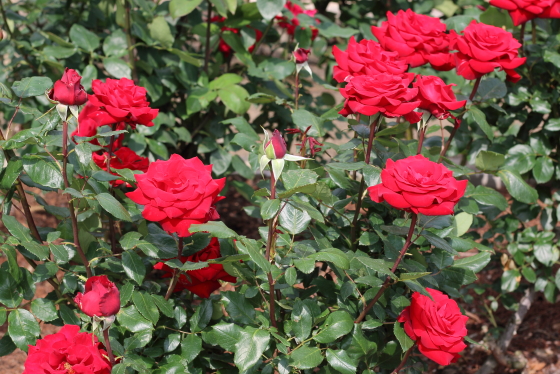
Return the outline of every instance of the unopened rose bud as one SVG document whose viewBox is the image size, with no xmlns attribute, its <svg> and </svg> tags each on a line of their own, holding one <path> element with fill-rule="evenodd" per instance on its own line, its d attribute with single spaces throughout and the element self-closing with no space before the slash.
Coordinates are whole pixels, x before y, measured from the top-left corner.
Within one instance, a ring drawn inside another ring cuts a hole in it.
<svg viewBox="0 0 560 374">
<path fill-rule="evenodd" d="M 53 89 L 48 93 L 49 99 L 50 99 L 64 105 L 83 105 L 87 100 L 87 94 L 84 88 L 81 84 L 82 77 L 73 69 L 66 68 L 64 73 L 61 79 L 55 82 Z"/>
<path fill-rule="evenodd" d="M 310 49 L 299 48 L 293 52 L 293 55 L 297 64 L 301 64 L 307 62 L 308 60 L 308 56 L 310 53 Z"/>
<path fill-rule="evenodd" d="M 84 294 L 78 293 L 74 300 L 82 311 L 87 315 L 91 317 L 95 316 L 102 317 L 107 317 L 112 316 L 118 313 L 120 309 L 120 292 L 113 282 L 112 282 L 104 275 L 91 277 L 86 281 Z"/>
<path fill-rule="evenodd" d="M 265 153 L 268 158 L 272 160 L 275 159 L 283 159 L 287 152 L 287 147 L 286 143 L 284 139 L 278 130 L 274 130 L 272 137 L 265 145 Z"/>
</svg>

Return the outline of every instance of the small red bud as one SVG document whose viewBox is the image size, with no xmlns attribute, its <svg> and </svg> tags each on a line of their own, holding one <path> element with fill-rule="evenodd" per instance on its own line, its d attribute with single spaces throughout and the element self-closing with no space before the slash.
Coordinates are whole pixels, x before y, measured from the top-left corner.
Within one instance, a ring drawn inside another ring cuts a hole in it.
<svg viewBox="0 0 560 374">
<path fill-rule="evenodd" d="M 286 143 L 284 139 L 278 130 L 274 130 L 272 137 L 265 145 L 265 152 L 266 156 L 270 159 L 283 159 L 287 152 L 287 147 Z"/>
<path fill-rule="evenodd" d="M 307 62 L 308 60 L 308 56 L 310 53 L 310 49 L 298 48 L 297 50 L 293 52 L 293 55 L 297 64 L 301 64 Z"/>
</svg>

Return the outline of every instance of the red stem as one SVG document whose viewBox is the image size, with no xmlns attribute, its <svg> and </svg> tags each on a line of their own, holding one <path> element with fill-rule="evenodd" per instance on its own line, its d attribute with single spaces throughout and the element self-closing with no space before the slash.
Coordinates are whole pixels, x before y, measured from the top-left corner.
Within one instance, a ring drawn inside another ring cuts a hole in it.
<svg viewBox="0 0 560 374">
<path fill-rule="evenodd" d="M 107 351 L 112 368 L 114 366 L 116 362 L 111 347 L 109 335 L 109 329 L 107 329 L 103 331 L 103 335 L 104 339 L 105 347 Z"/>
<path fill-rule="evenodd" d="M 269 286 L 269 313 L 271 322 L 273 327 L 277 328 L 277 323 L 275 313 L 275 295 L 274 280 L 270 271 L 267 275 Z M 269 224 L 267 241 L 265 255 L 266 260 L 270 262 L 271 252 L 275 237 L 275 229 L 276 216 L 269 220 Z M 270 184 L 271 188 L 271 198 L 274 199 L 276 195 L 275 177 L 273 172 L 271 172 Z"/>
<path fill-rule="evenodd" d="M 413 350 L 414 346 L 414 344 L 405 354 L 402 361 L 401 362 L 397 368 L 395 368 L 391 374 L 398 374 L 398 373 L 404 366 L 409 357 Z"/>
</svg>

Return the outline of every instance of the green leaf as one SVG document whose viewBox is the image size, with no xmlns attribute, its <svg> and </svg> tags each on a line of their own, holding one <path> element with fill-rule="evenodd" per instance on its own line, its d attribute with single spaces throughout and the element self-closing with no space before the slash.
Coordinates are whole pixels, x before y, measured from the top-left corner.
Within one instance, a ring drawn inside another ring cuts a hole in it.
<svg viewBox="0 0 560 374">
<path fill-rule="evenodd" d="M 502 292 L 507 293 L 513 292 L 514 291 L 518 288 L 519 284 L 518 277 L 520 277 L 521 276 L 519 271 L 514 269 L 513 270 L 509 270 L 505 271 L 504 272 L 501 279 L 501 288 Z"/>
<path fill-rule="evenodd" d="M 81 48 L 89 52 L 93 52 L 100 44 L 100 40 L 98 36 L 84 27 L 76 23 L 71 26 L 69 34 L 71 41 Z"/>
<path fill-rule="evenodd" d="M 353 359 L 349 357 L 345 350 L 338 350 L 326 349 L 326 357 L 329 364 L 334 369 L 339 373 L 344 374 L 355 374 L 357 369 L 357 363 Z"/>
<path fill-rule="evenodd" d="M 300 210 L 293 205 L 288 203 L 282 210 L 279 216 L 279 221 L 281 226 L 286 229 L 289 233 L 294 235 L 300 233 L 306 229 L 309 224 L 311 220 L 311 216 L 305 211 Z"/>
<path fill-rule="evenodd" d="M 346 254 L 340 250 L 335 248 L 328 248 L 307 257 L 317 261 L 325 261 L 330 262 L 342 269 L 349 269 L 350 265 L 348 258 Z"/>
<path fill-rule="evenodd" d="M 158 309 L 156 305 L 153 301 L 149 294 L 141 292 L 134 292 L 132 295 L 132 300 L 137 309 L 140 313 L 144 317 L 149 320 L 155 325 L 159 319 L 159 314 Z"/>
<path fill-rule="evenodd" d="M 67 305 L 61 304 L 59 306 L 59 313 L 61 318 L 65 324 L 69 324 L 81 326 L 81 322 L 79 318 L 77 317 L 75 309 L 71 309 Z"/>
<path fill-rule="evenodd" d="M 455 235 L 459 237 L 466 233 L 470 228 L 473 222 L 473 215 L 465 212 L 462 212 L 454 216 Z"/>
<path fill-rule="evenodd" d="M 171 32 L 169 25 L 163 16 L 159 16 L 154 18 L 152 22 L 147 26 L 150 31 L 150 36 L 156 41 L 160 43 L 163 47 L 168 48 L 172 47 L 174 42 L 174 38 Z"/>
<path fill-rule="evenodd" d="M 467 197 L 472 198 L 479 203 L 482 204 L 496 207 L 502 211 L 508 208 L 508 203 L 505 197 L 501 194 L 495 190 L 491 188 L 483 186 L 477 186 L 473 193 Z"/>
<path fill-rule="evenodd" d="M 249 109 L 251 105 L 246 99 L 250 95 L 243 87 L 236 85 L 235 86 L 231 86 L 226 89 L 221 89 L 218 91 L 218 95 L 226 107 L 233 112 L 237 114 L 242 114 L 246 113 Z"/>
<path fill-rule="evenodd" d="M 283 173 L 282 178 L 283 183 L 286 190 L 291 190 L 299 187 L 316 183 L 318 178 L 318 174 L 311 170 L 307 169 L 300 169 L 298 170 L 289 170 Z"/>
<path fill-rule="evenodd" d="M 374 353 L 377 349 L 377 345 L 373 342 L 366 339 L 362 331 L 362 324 L 355 324 L 353 333 L 352 337 L 352 341 L 350 345 L 346 351 L 351 358 L 357 359 L 368 356 Z M 367 322 L 371 322 L 375 320 L 371 320 Z"/>
<path fill-rule="evenodd" d="M 124 348 L 128 351 L 144 347 L 153 339 L 152 333 L 152 329 L 147 329 L 134 334 L 131 337 L 124 339 Z"/>
<path fill-rule="evenodd" d="M 313 326 L 313 318 L 312 313 L 308 306 L 301 301 L 302 300 L 297 300 L 294 305 L 291 316 L 292 324 L 292 329 L 297 339 L 301 341 L 305 340 L 310 334 Z"/>
<path fill-rule="evenodd" d="M 225 349 L 234 353 L 235 349 L 236 343 L 240 340 L 242 328 L 235 324 L 221 322 L 217 324 L 212 326 L 212 330 L 208 332 L 203 335 L 204 340 L 208 343 L 214 345 L 218 345 Z"/>
<path fill-rule="evenodd" d="M 219 147 L 211 153 L 210 158 L 210 162 L 213 166 L 213 172 L 217 175 L 221 175 L 225 173 L 229 167 L 232 161 L 232 155 L 223 148 Z"/>
<path fill-rule="evenodd" d="M 537 279 L 537 277 L 535 271 L 530 267 L 525 267 L 523 268 L 522 268 L 521 272 L 527 281 L 534 283 Z M 556 273 L 556 278 L 558 278 L 559 274 L 559 272 Z M 555 283 L 558 285 L 558 282 Z"/>
<path fill-rule="evenodd" d="M 427 239 L 429 243 L 436 247 L 437 248 L 443 249 L 450 253 L 454 255 L 457 254 L 457 250 L 456 252 L 451 245 L 444 239 L 426 230 L 422 230 L 421 235 Z"/>
<path fill-rule="evenodd" d="M 25 98 L 37 96 L 44 95 L 46 90 L 53 86 L 53 83 L 51 79 L 47 77 L 27 77 L 13 83 L 12 87 L 11 87 L 15 95 L 21 98 Z"/>
<path fill-rule="evenodd" d="M 169 4 L 169 9 L 170 13 L 173 18 L 178 18 L 186 15 L 192 12 L 203 0 L 171 0 Z"/>
<path fill-rule="evenodd" d="M 234 363 L 241 373 L 253 367 L 260 359 L 260 357 L 268 345 L 270 339 L 270 335 L 267 331 L 250 327 L 246 327 L 241 333 L 240 339 L 237 343 L 234 358 Z"/>
<path fill-rule="evenodd" d="M 480 97 L 481 101 L 485 101 L 491 99 L 496 99 L 505 97 L 507 94 L 507 88 L 505 84 L 501 79 L 495 78 L 488 78 L 481 81 L 479 86 L 477 90 L 477 96 Z"/>
<path fill-rule="evenodd" d="M 491 171 L 498 170 L 505 162 L 505 155 L 494 152 L 481 150 L 475 160 L 475 164 L 478 169 L 482 170 Z"/>
<path fill-rule="evenodd" d="M 411 125 L 407 122 L 402 122 L 394 126 L 388 127 L 382 130 L 377 132 L 375 135 L 377 137 L 382 136 L 380 137 L 391 136 L 400 134 L 404 133 L 409 127 Z"/>
<path fill-rule="evenodd" d="M 405 352 L 409 349 L 414 345 L 414 341 L 406 334 L 402 326 L 402 324 L 397 322 L 394 326 L 393 330 L 396 337 L 399 342 L 403 352 Z"/>
<path fill-rule="evenodd" d="M 199 305 L 190 320 L 191 331 L 195 332 L 202 331 L 206 327 L 212 316 L 213 310 L 212 300 L 206 299 Z"/>
<path fill-rule="evenodd" d="M 126 78 L 131 79 L 131 73 L 132 71 L 129 65 L 124 61 L 119 58 L 115 57 L 111 57 L 103 59 L 103 64 L 108 73 L 112 76 L 118 79 L 122 78 Z"/>
<path fill-rule="evenodd" d="M 534 176 L 537 183 L 542 184 L 547 182 L 551 179 L 554 174 L 555 167 L 553 163 L 553 160 L 548 157 L 539 157 L 536 161 L 534 167 L 532 171 Z"/>
<path fill-rule="evenodd" d="M 126 35 L 121 29 L 116 29 L 118 30 L 112 32 L 103 42 L 103 49 L 104 53 L 108 56 L 121 57 L 127 54 L 127 50 L 128 46 L 127 44 Z"/>
<path fill-rule="evenodd" d="M 459 259 L 454 262 L 454 267 L 465 268 L 473 271 L 476 273 L 480 272 L 490 261 L 491 257 L 491 254 L 487 252 L 482 252 L 475 255 Z"/>
<path fill-rule="evenodd" d="M 53 161 L 46 161 L 42 158 L 31 156 L 23 158 L 23 168 L 31 179 L 35 183 L 53 188 L 62 189 L 64 184 L 61 170 L 58 167 Z"/>
<path fill-rule="evenodd" d="M 0 357 L 6 356 L 10 354 L 17 348 L 10 337 L 9 334 L 5 334 L 0 340 Z"/>
<path fill-rule="evenodd" d="M 130 251 L 125 251 L 122 255 L 122 262 L 123 268 L 128 277 L 133 279 L 138 285 L 141 285 L 146 273 L 146 270 L 141 258 L 135 253 Z"/>
<path fill-rule="evenodd" d="M 119 201 L 109 193 L 101 193 L 95 196 L 95 198 L 104 209 L 111 214 L 116 218 L 120 220 L 131 222 L 132 220 L 129 213 Z"/>
<path fill-rule="evenodd" d="M 377 272 L 380 274 L 387 275 L 394 279 L 398 279 L 397 278 L 394 273 L 392 273 L 390 269 L 383 260 L 379 259 L 373 259 L 369 257 L 365 256 L 355 256 L 353 260 L 358 261 L 368 268 Z"/>
<path fill-rule="evenodd" d="M 12 235 L 21 241 L 26 242 L 33 241 L 29 229 L 25 227 L 20 223 L 19 223 L 15 217 L 4 214 L 2 217 L 2 221 L 4 225 Z"/>
<path fill-rule="evenodd" d="M 189 230 L 191 233 L 200 232 L 206 232 L 210 233 L 214 237 L 216 237 L 221 239 L 234 238 L 238 237 L 236 233 L 232 230 L 227 227 L 223 222 L 219 221 L 211 221 L 204 224 L 195 224 L 190 226 Z"/>
<path fill-rule="evenodd" d="M 313 336 L 313 339 L 319 343 L 323 344 L 332 342 L 344 335 L 348 334 L 352 329 L 354 325 L 353 319 L 351 318 L 350 314 L 345 311 L 337 311 L 330 314 L 327 318 L 325 322 L 321 327 L 321 330 L 317 334 Z"/>
<path fill-rule="evenodd" d="M 172 318 L 174 317 L 173 307 L 170 302 L 170 301 L 165 300 L 162 296 L 158 295 L 151 295 L 152 298 L 154 302 L 162 313 L 166 316 Z"/>
<path fill-rule="evenodd" d="M 311 369 L 318 367 L 323 362 L 323 357 L 319 348 L 315 347 L 310 347 L 305 345 L 301 347 L 292 351 L 289 357 L 290 359 L 290 364 L 295 367 L 302 370 Z"/>
<path fill-rule="evenodd" d="M 34 315 L 41 320 L 45 322 L 49 322 L 54 320 L 59 317 L 55 306 L 52 300 L 44 299 L 39 298 L 32 301 L 31 306 L 31 310 Z"/>
<path fill-rule="evenodd" d="M 135 306 L 130 306 L 126 308 L 122 308 L 117 315 L 117 319 L 120 325 L 132 332 L 138 332 L 144 330 L 152 329 L 152 324 L 139 313 Z"/>
<path fill-rule="evenodd" d="M 258 245 L 254 244 L 254 241 L 245 240 L 240 243 L 240 241 L 236 244 L 241 251 L 247 253 L 250 257 L 253 262 L 263 270 L 263 272 L 268 273 L 270 270 L 271 265 L 266 259 L 263 255 L 261 247 Z"/>
<path fill-rule="evenodd" d="M 226 89 L 237 84 L 242 82 L 243 78 L 237 74 L 227 73 L 220 76 L 209 83 L 208 88 L 214 90 Z"/>
<path fill-rule="evenodd" d="M 223 298 L 227 303 L 226 310 L 232 319 L 236 321 L 236 323 L 247 324 L 254 323 L 255 317 L 255 309 L 247 300 L 243 295 L 237 292 L 230 291 L 226 291 L 221 293 Z"/>
<path fill-rule="evenodd" d="M 265 201 L 261 207 L 261 215 L 263 220 L 268 220 L 274 218 L 277 213 L 280 207 L 280 200 L 278 199 L 272 199 L 274 200 L 269 200 Z"/>
<path fill-rule="evenodd" d="M 28 345 L 35 345 L 36 340 L 40 333 L 40 328 L 34 316 L 29 311 L 22 309 L 17 309 L 9 313 L 8 322 L 8 333 L 15 345 L 26 353 L 28 350 Z"/>
<path fill-rule="evenodd" d="M 529 204 L 536 203 L 538 199 L 538 194 L 536 190 L 532 187 L 528 185 L 518 173 L 510 170 L 498 170 L 498 175 L 504 183 L 509 193 L 517 200 L 524 203 Z"/>
<path fill-rule="evenodd" d="M 485 114 L 481 110 L 474 106 L 471 106 L 467 112 L 465 118 L 469 124 L 476 123 L 491 141 L 493 140 L 494 134 L 492 129 L 487 122 Z"/>
<path fill-rule="evenodd" d="M 202 339 L 198 336 L 194 334 L 188 334 L 184 339 L 181 344 L 181 356 L 189 363 L 193 361 L 199 354 L 202 350 Z"/>
<path fill-rule="evenodd" d="M 323 119 L 310 112 L 306 110 L 301 109 L 293 110 L 292 116 L 292 120 L 298 129 L 305 131 L 311 125 L 311 129 L 307 132 L 309 136 L 321 136 L 321 137 L 325 135 L 323 127 Z"/>
<path fill-rule="evenodd" d="M 23 163 L 21 159 L 17 159 L 15 160 L 13 159 L 9 161 L 7 166 L 0 180 L 0 187 L 6 189 L 12 188 L 16 180 L 20 175 L 20 174 L 23 169 Z"/>
<path fill-rule="evenodd" d="M 272 20 L 273 18 L 281 12 L 283 8 L 286 3 L 286 0 L 256 0 L 257 7 L 263 18 L 268 21 Z"/>
</svg>

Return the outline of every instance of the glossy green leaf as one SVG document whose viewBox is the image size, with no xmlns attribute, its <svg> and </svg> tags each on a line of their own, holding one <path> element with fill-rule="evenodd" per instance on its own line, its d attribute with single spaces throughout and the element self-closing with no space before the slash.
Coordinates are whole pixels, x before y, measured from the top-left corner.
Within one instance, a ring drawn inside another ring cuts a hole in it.
<svg viewBox="0 0 560 374">
<path fill-rule="evenodd" d="M 26 353 L 28 350 L 28 345 L 35 345 L 36 340 L 39 336 L 40 332 L 40 328 L 34 316 L 28 311 L 24 309 L 18 309 L 11 312 L 8 317 L 8 332 L 14 344 Z"/>
<path fill-rule="evenodd" d="M 135 253 L 131 251 L 125 251 L 122 255 L 122 262 L 123 268 L 128 277 L 132 278 L 140 286 L 146 274 L 146 270 L 141 258 Z"/>
</svg>

